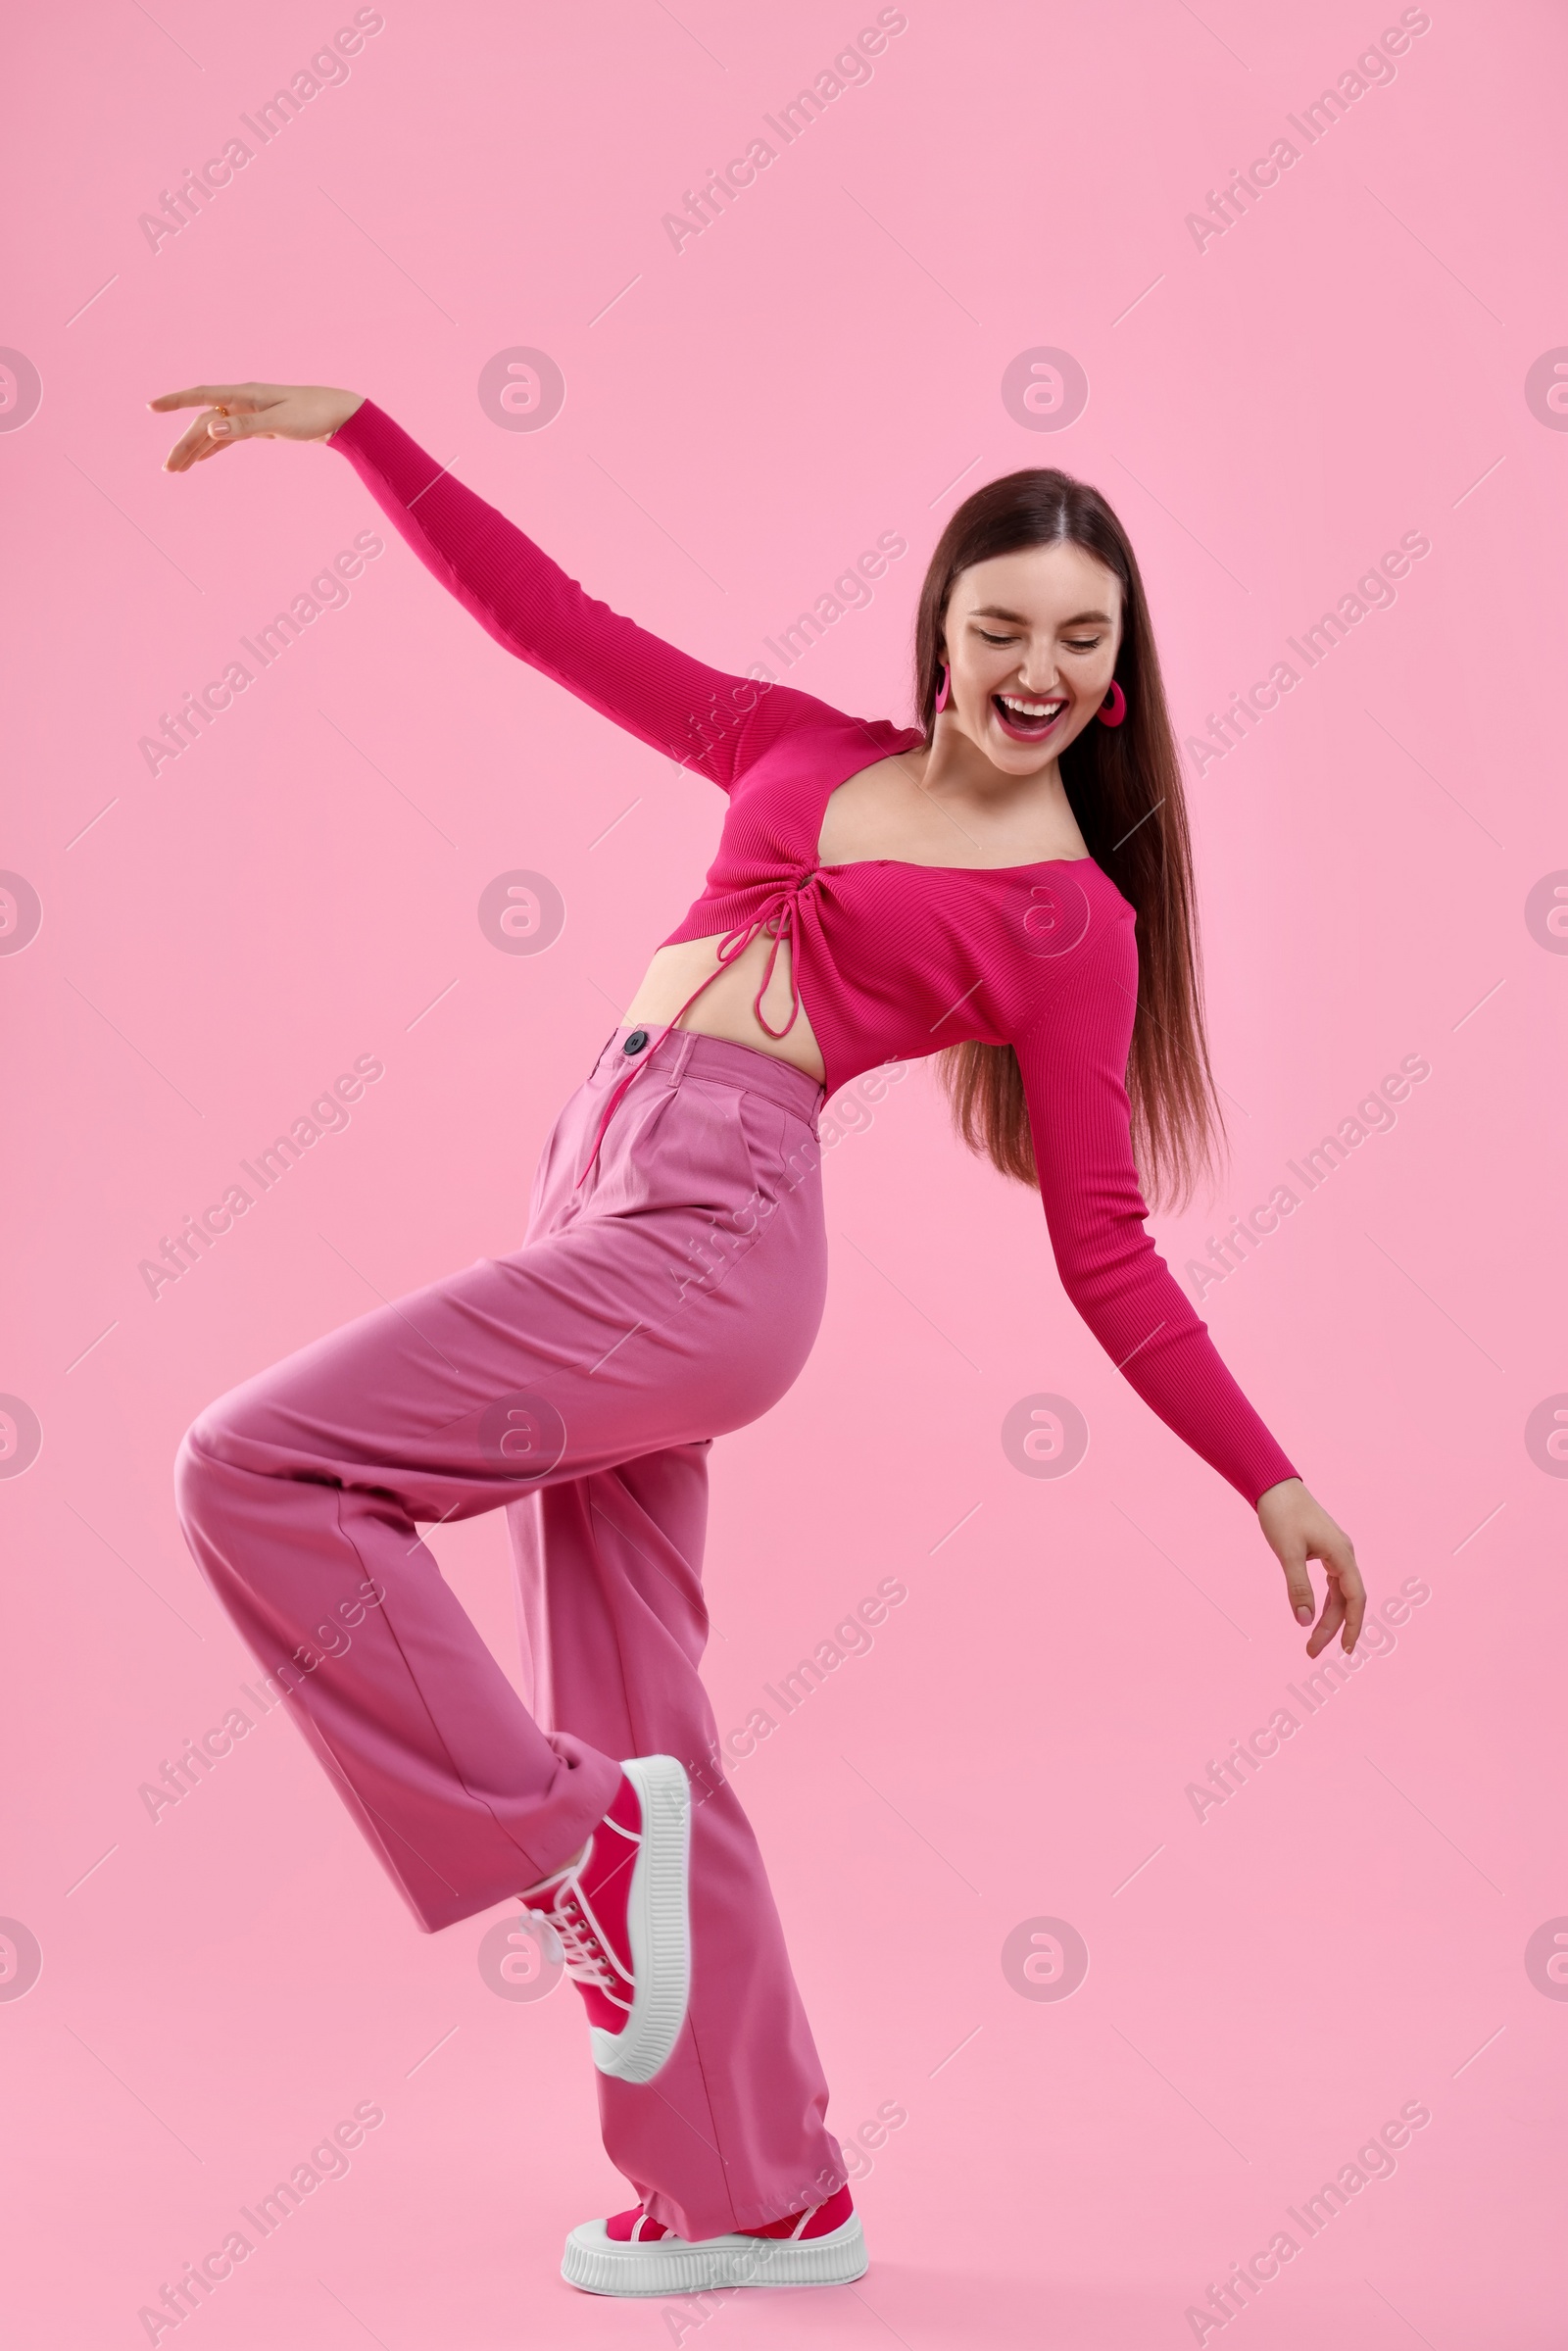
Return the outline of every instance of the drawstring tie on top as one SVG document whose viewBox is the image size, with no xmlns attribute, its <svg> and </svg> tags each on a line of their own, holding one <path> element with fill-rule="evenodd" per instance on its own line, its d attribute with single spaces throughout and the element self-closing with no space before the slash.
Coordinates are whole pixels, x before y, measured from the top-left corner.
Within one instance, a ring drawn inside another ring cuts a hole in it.
<svg viewBox="0 0 1568 2351">
<path fill-rule="evenodd" d="M 778 1041 L 788 1035 L 801 1011 L 799 981 L 799 897 L 814 878 L 814 868 L 770 891 L 752 916 L 720 937 L 715 966 L 641 1053 L 633 1066 L 617 1084 L 606 1103 L 585 1167 L 576 1182 L 581 1186 L 595 1165 L 601 1142 L 613 1111 L 638 1075 L 651 1062 L 659 1047 L 712 981 L 739 956 L 759 934 L 766 930 L 772 941 L 753 1005 L 754 1014 L 765 1034 Z M 773 1029 L 762 1011 L 762 1000 L 772 980 L 781 944 L 787 935 L 790 946 L 790 1013 L 782 1028 Z"/>
</svg>

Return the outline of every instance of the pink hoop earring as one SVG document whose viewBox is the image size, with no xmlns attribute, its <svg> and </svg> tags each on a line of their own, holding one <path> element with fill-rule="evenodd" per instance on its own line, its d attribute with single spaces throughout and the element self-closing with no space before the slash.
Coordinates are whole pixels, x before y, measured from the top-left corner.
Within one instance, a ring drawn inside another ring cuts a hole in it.
<svg viewBox="0 0 1568 2351">
<path fill-rule="evenodd" d="M 1105 699 L 1099 710 L 1098 715 L 1102 723 L 1109 727 L 1118 727 L 1126 717 L 1126 699 L 1119 683 L 1112 679 Z"/>
<path fill-rule="evenodd" d="M 950 675 L 948 666 L 945 662 L 941 668 L 940 682 L 934 704 L 934 710 L 939 713 L 947 709 L 950 697 Z"/>
</svg>

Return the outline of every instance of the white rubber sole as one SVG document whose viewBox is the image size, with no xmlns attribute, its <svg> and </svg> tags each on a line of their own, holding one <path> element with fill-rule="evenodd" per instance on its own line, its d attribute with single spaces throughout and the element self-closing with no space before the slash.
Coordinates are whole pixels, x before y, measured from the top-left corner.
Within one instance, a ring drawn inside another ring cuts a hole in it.
<svg viewBox="0 0 1568 2351">
<path fill-rule="evenodd" d="M 863 2276 L 868 2266 L 859 2217 L 854 2213 L 837 2230 L 810 2240 L 760 2239 L 736 2233 L 692 2242 L 674 2237 L 646 2243 L 610 2240 L 603 2218 L 579 2226 L 567 2235 L 561 2274 L 566 2281 L 594 2294 L 617 2296 L 654 2296 L 745 2286 L 801 2286 L 850 2283 Z"/>
<path fill-rule="evenodd" d="M 656 1755 L 623 1760 L 622 1768 L 637 1789 L 642 1813 L 642 1837 L 628 1897 L 627 1931 L 634 1981 L 633 2006 L 620 2033 L 590 2027 L 593 2061 L 602 2074 L 634 2083 L 648 2082 L 670 2058 L 686 2017 L 690 1991 L 691 1946 L 689 1915 L 690 1788 L 684 1768 L 673 1756 Z"/>
</svg>

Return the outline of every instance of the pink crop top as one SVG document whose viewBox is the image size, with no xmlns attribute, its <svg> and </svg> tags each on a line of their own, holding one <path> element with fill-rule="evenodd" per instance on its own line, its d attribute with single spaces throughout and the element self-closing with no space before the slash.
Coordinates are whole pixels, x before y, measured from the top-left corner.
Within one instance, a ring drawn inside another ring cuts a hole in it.
<svg viewBox="0 0 1568 2351">
<path fill-rule="evenodd" d="M 879 759 L 923 743 L 919 730 L 849 716 L 801 691 L 710 669 L 592 598 L 515 525 L 446 472 L 368 399 L 331 438 L 418 557 L 499 643 L 664 756 L 700 772 L 729 796 L 721 840 L 703 892 L 665 944 L 722 935 L 726 960 L 761 930 L 790 946 L 792 1011 L 803 1003 L 823 1054 L 828 1094 L 887 1058 L 919 1058 L 970 1038 L 1014 1047 L 1021 1065 L 1048 1229 L 1062 1286 L 1091 1331 L 1147 1404 L 1247 1499 L 1298 1474 L 1240 1389 L 1150 1237 L 1131 1147 L 1125 1076 L 1139 983 L 1134 910 L 1093 859 L 1050 860 L 1016 868 L 952 868 L 875 859 L 824 866 L 815 855 L 827 800 L 839 785 Z"/>
</svg>

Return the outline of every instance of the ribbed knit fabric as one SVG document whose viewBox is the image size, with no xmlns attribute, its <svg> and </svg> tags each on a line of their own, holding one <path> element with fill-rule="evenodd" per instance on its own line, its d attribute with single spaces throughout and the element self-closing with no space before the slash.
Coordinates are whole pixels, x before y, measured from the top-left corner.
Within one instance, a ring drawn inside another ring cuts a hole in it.
<svg viewBox="0 0 1568 2351">
<path fill-rule="evenodd" d="M 1134 910 L 1092 858 L 1000 868 L 950 868 L 877 859 L 823 866 L 815 855 L 827 801 L 837 786 L 880 759 L 922 743 L 920 731 L 849 716 L 801 691 L 710 668 L 595 601 L 518 528 L 443 469 L 368 399 L 332 437 L 415 553 L 499 643 L 652 747 L 710 779 L 730 798 L 722 837 L 704 891 L 665 944 L 731 933 L 764 922 L 789 939 L 793 982 L 823 1054 L 828 1094 L 888 1057 L 918 1058 L 967 1039 L 1014 1046 L 1022 1071 L 1049 1232 L 1063 1289 L 1099 1342 L 1151 1409 L 1252 1504 L 1270 1485 L 1298 1475 L 1222 1362 L 1200 1316 L 1153 1247 L 1132 1153 L 1125 1074 L 1139 988 Z"/>
</svg>

